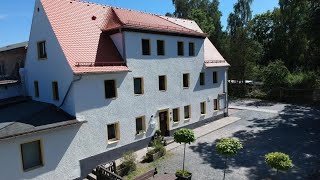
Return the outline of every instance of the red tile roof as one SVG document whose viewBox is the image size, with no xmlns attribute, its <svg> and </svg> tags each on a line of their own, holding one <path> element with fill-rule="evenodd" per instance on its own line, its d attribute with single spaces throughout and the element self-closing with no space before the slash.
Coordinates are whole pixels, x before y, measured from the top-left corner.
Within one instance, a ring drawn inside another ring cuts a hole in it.
<svg viewBox="0 0 320 180">
<path fill-rule="evenodd" d="M 168 32 L 173 33 L 191 35 L 205 38 L 206 34 L 195 31 L 169 21 L 159 15 L 145 13 L 102 5 L 74 0 L 41 0 L 42 5 L 54 32 L 67 59 L 74 73 L 99 72 L 112 72 L 129 71 L 122 58 L 110 37 L 103 35 L 103 32 L 121 28 L 129 28 Z"/>
</svg>

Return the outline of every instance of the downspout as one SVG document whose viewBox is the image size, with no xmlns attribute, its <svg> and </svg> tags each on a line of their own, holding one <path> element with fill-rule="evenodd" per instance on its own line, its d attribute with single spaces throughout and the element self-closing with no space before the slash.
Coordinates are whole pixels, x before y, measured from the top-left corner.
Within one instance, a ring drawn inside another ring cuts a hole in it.
<svg viewBox="0 0 320 180">
<path fill-rule="evenodd" d="M 81 80 L 82 78 L 82 74 L 81 76 L 80 74 L 78 79 L 75 79 L 71 82 L 65 95 L 62 102 L 58 107 L 60 110 L 62 106 L 63 106 L 67 96 L 68 96 L 69 93 L 72 87 L 73 83 Z"/>
</svg>

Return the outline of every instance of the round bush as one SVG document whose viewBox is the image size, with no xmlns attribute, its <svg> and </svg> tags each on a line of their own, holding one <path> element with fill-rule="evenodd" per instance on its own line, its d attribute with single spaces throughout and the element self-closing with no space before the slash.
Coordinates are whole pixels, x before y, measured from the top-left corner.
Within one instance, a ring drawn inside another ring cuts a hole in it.
<svg viewBox="0 0 320 180">
<path fill-rule="evenodd" d="M 178 130 L 174 133 L 174 138 L 175 142 L 180 143 L 180 144 L 183 143 L 187 143 L 189 144 L 195 141 L 196 139 L 193 131 L 189 129 L 185 128 L 182 128 Z"/>
<path fill-rule="evenodd" d="M 216 149 L 218 153 L 224 156 L 232 156 L 236 155 L 239 150 L 243 148 L 242 144 L 238 139 L 230 138 L 223 138 L 219 140 L 219 141 L 216 145 Z"/>
<path fill-rule="evenodd" d="M 280 152 L 272 152 L 265 155 L 265 162 L 270 166 L 275 169 L 285 171 L 293 167 L 292 161 L 291 160 L 288 155 Z"/>
</svg>

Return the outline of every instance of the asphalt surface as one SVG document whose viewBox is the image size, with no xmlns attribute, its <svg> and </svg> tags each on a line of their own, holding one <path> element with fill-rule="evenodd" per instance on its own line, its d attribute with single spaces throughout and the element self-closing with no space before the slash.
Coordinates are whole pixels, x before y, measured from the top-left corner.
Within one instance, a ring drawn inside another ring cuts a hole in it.
<svg viewBox="0 0 320 180">
<path fill-rule="evenodd" d="M 202 180 L 210 179 L 219 180 L 223 178 L 224 159 L 215 152 L 215 145 L 218 139 L 225 137 L 236 137 L 242 141 L 244 148 L 238 154 L 228 162 L 228 170 L 226 176 L 226 180 L 236 180 L 255 179 L 259 180 L 268 179 L 279 179 L 283 180 L 304 179 L 316 180 L 320 178 L 320 109 L 315 107 L 302 106 L 296 105 L 266 102 L 254 100 L 245 101 L 235 101 L 231 103 L 234 106 L 243 106 L 257 108 L 257 111 L 253 110 L 243 110 L 231 109 L 229 112 L 230 116 L 240 117 L 240 120 L 221 129 L 215 131 L 198 139 L 195 143 L 187 146 L 186 153 L 186 168 L 193 173 L 192 179 L 197 180 Z M 287 172 L 281 172 L 276 178 L 275 171 L 266 165 L 264 161 L 264 155 L 269 152 L 273 152 L 278 151 L 288 154 L 293 161 L 294 167 Z M 174 155 L 160 163 L 158 168 L 159 174 L 169 173 L 174 174 L 176 170 L 182 168 L 183 146 L 180 146 L 170 152 Z M 258 111 L 260 109 L 269 109 L 276 110 L 280 113 L 270 113 Z"/>
</svg>

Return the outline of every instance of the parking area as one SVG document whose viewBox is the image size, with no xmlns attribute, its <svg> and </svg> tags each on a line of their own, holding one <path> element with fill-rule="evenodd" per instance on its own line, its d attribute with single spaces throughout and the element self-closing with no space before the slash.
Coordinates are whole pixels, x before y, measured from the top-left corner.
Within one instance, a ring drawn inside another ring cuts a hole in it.
<svg viewBox="0 0 320 180">
<path fill-rule="evenodd" d="M 222 179 L 223 175 L 224 159 L 215 152 L 215 145 L 217 140 L 223 137 L 235 137 L 240 139 L 244 146 L 244 149 L 240 151 L 238 155 L 231 160 L 228 165 L 229 169 L 225 178 L 229 180 L 262 179 L 274 179 L 275 175 L 275 171 L 269 168 L 264 161 L 264 155 L 269 152 L 278 151 L 286 153 L 290 156 L 295 166 L 290 171 L 280 173 L 280 179 L 310 179 L 315 180 L 320 178 L 320 109 L 313 106 L 307 106 L 277 103 L 267 102 L 255 100 L 240 101 L 235 101 L 230 104 L 233 108 L 229 112 L 230 116 L 240 117 L 241 119 L 223 128 L 217 130 L 202 137 L 198 138 L 196 142 L 188 146 L 186 150 L 186 168 L 193 173 L 193 179 L 199 180 L 204 179 Z M 174 174 L 176 169 L 182 168 L 183 147 L 180 146 L 170 151 L 173 155 L 160 163 L 158 168 L 159 174 Z"/>
</svg>

